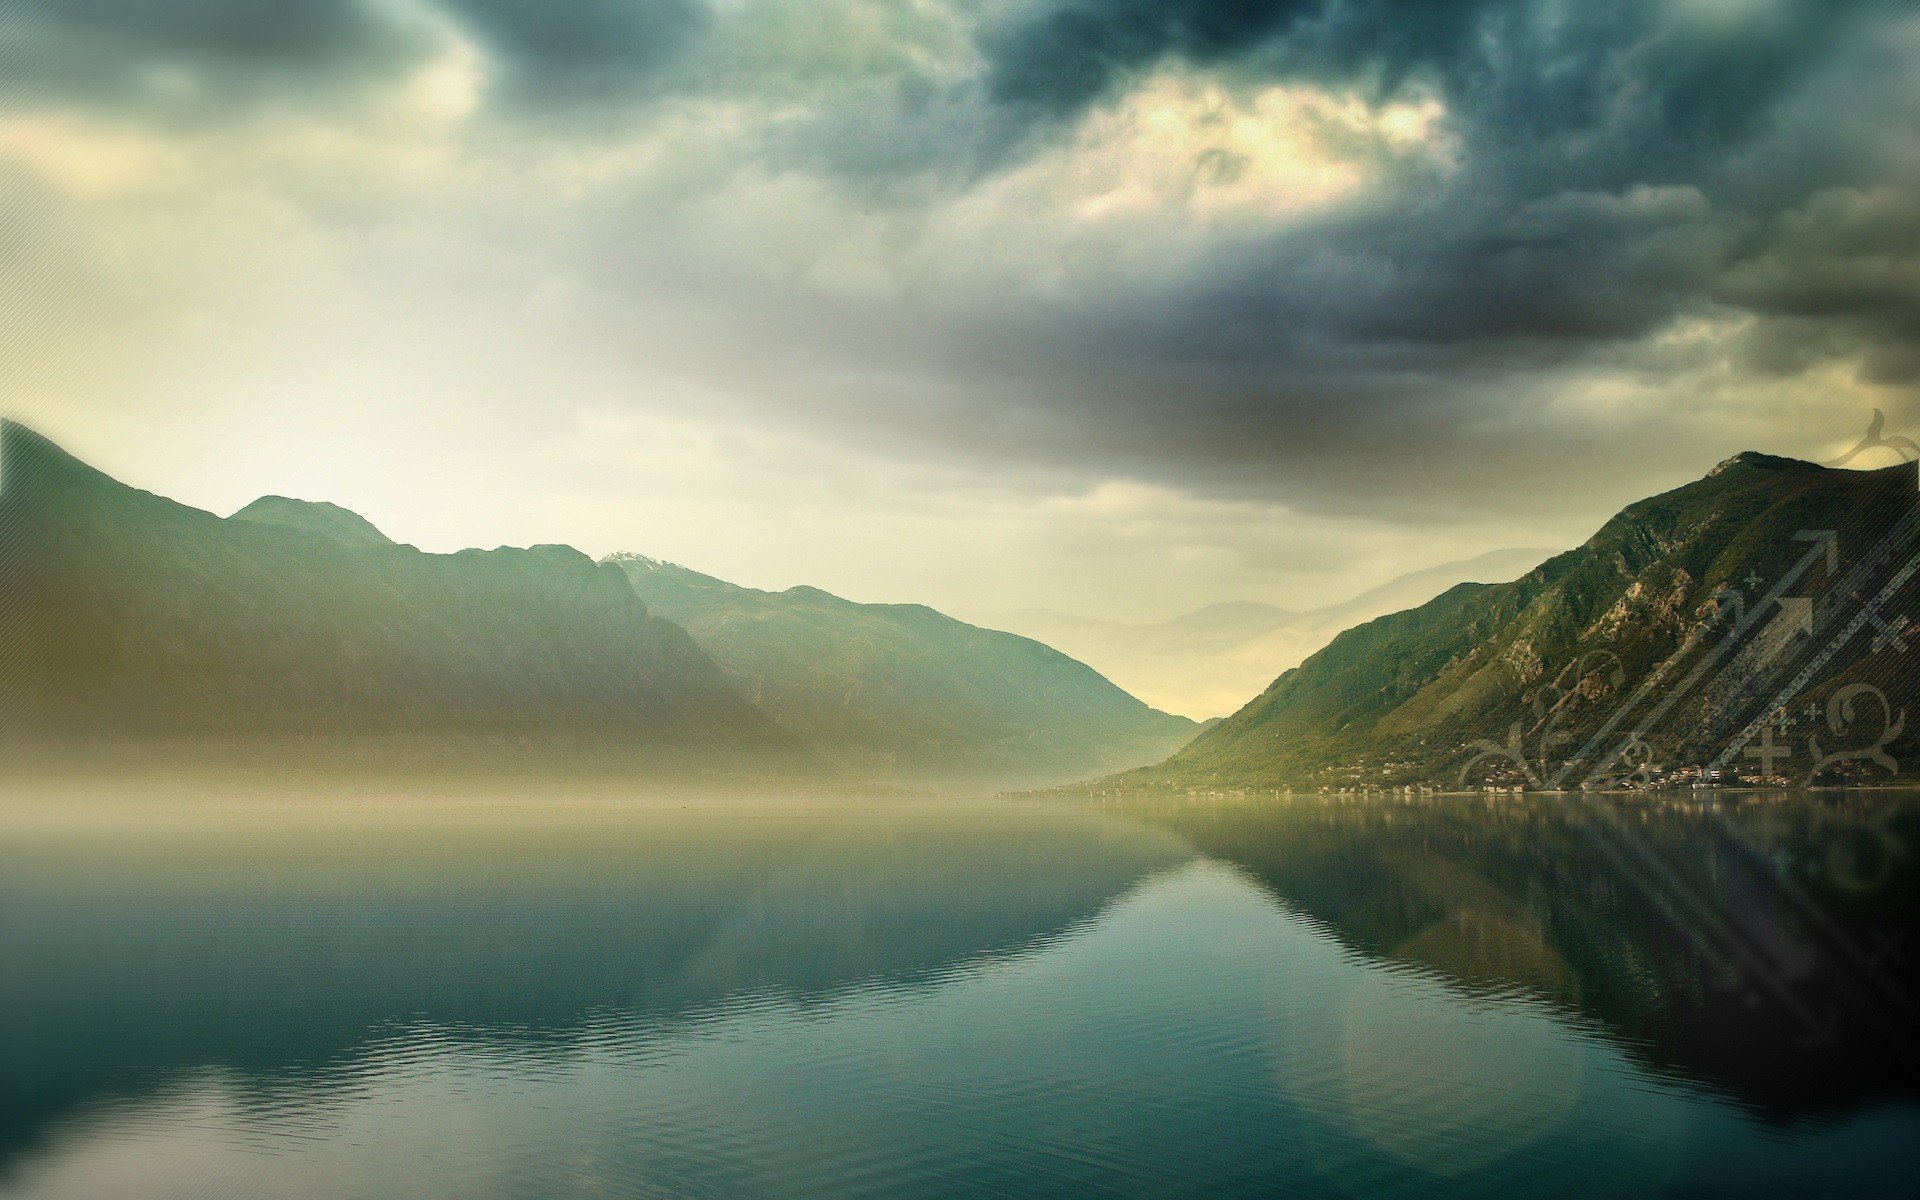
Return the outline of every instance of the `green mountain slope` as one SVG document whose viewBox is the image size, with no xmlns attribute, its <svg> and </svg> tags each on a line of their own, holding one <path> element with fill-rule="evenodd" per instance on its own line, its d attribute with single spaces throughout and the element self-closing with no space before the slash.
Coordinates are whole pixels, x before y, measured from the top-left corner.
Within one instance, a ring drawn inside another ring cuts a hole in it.
<svg viewBox="0 0 1920 1200">
<path fill-rule="evenodd" d="M 1461 582 L 1499 582 L 1516 578 L 1551 556 L 1544 550 L 1508 549 L 1409 573 L 1337 604 L 1296 612 L 1261 603 L 1239 601 L 1215 604 L 1161 623 L 1137 624 L 1095 620 L 1039 608 L 977 616 L 984 626 L 1012 631 L 1056 647 L 1089 664 L 1147 703 L 1193 717 L 1230 713 L 1261 692 L 1279 671 L 1298 664 L 1341 632 L 1357 623 L 1420 604 Z"/>
<path fill-rule="evenodd" d="M 774 752 L 791 742 L 729 685 L 683 630 L 650 614 L 620 572 L 563 545 L 434 555 L 391 543 L 342 510 L 276 503 L 246 519 L 228 520 L 119 484 L 18 425 L 0 426 L 0 607 L 6 615 L 0 700 L 12 731 L 45 738 L 201 740 L 356 738 L 401 745 L 575 749 L 628 757 L 668 749 L 720 755 Z"/>
<path fill-rule="evenodd" d="M 358 514 L 330 503 L 306 501 L 271 495 L 261 497 L 231 515 L 230 520 L 275 525 L 321 534 L 351 546 L 381 546 L 395 544 L 370 522 Z"/>
<path fill-rule="evenodd" d="M 651 608 L 685 627 L 774 719 L 813 746 L 867 769 L 913 774 L 1057 780 L 1156 760 L 1180 745 L 1198 729 L 1191 721 L 1151 709 L 1085 665 L 1036 641 L 967 624 L 920 605 L 857 604 L 807 586 L 774 593 L 744 588 L 667 563 L 628 554 L 612 556 Z"/>
<path fill-rule="evenodd" d="M 1578 549 L 1556 556 L 1512 583 L 1457 586 L 1426 604 L 1351 628 L 1165 763 L 1124 777 L 1127 785 L 1360 787 L 1414 784 L 1570 787 L 1689 780 L 1711 769 L 1792 779 L 1889 777 L 1920 765 L 1920 746 L 1900 715 L 1920 707 L 1914 679 L 1920 656 L 1898 634 L 1920 605 L 1914 582 L 1920 527 L 1913 463 L 1874 471 L 1838 470 L 1747 452 L 1725 462 L 1704 479 L 1628 507 Z"/>
</svg>

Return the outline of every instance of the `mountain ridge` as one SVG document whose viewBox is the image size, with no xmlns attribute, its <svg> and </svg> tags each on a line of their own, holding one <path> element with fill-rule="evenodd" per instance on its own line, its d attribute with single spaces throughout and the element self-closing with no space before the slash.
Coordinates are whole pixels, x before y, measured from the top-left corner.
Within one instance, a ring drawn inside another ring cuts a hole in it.
<svg viewBox="0 0 1920 1200">
<path fill-rule="evenodd" d="M 340 739 L 459 755 L 484 747 L 571 752 L 587 747 L 621 756 L 680 755 L 703 749 L 790 758 L 793 742 L 726 684 L 720 671 L 677 626 L 652 616 L 617 569 L 602 567 L 569 546 L 433 554 L 389 542 L 350 544 L 329 533 L 271 521 L 226 519 L 120 483 L 16 422 L 0 423 L 0 606 L 8 614 L 4 706 L 10 732 L 26 739 L 127 739 L 211 745 L 237 739 Z"/>
<path fill-rule="evenodd" d="M 1135 759 L 1135 765 L 1155 760 L 1197 732 L 1194 722 L 1150 708 L 1083 662 L 1039 641 L 970 624 L 921 604 L 867 604 L 802 584 L 776 593 L 743 587 L 670 563 L 630 553 L 604 559 L 625 569 L 636 591 L 658 612 L 680 623 L 776 720 L 809 743 L 869 770 L 1003 776 L 1009 782 L 1035 775 L 1066 779 Z"/>
<path fill-rule="evenodd" d="M 1420 603 L 1461 579 L 1492 581 L 1513 579 L 1552 554 L 1547 550 L 1512 547 L 1407 573 L 1341 601 L 1299 612 L 1256 601 L 1225 601 L 1152 624 L 1128 624 L 1039 609 L 980 614 L 973 619 L 986 627 L 1009 629 L 1055 646 L 1096 667 L 1126 689 L 1152 703 L 1189 716 L 1230 714 L 1265 688 L 1278 671 L 1298 663 L 1354 623 Z"/>
<path fill-rule="evenodd" d="M 229 521 L 248 521 L 300 529 L 329 536 L 348 545 L 365 546 L 377 545 L 388 546 L 397 544 L 360 514 L 329 502 L 300 500 L 277 495 L 264 495 L 228 516 Z"/>
<path fill-rule="evenodd" d="M 1197 730 L 1191 721 L 1152 710 L 1070 656 L 1028 639 L 973 627 L 920 604 L 865 605 L 804 585 L 769 594 L 637 555 L 599 561 L 563 543 L 429 554 L 391 540 L 357 513 L 330 503 L 265 495 L 225 518 L 120 483 L 24 427 L 9 422 L 0 429 L 0 650 L 17 667 L 0 680 L 0 731 L 24 739 L 181 745 L 357 744 L 353 754 L 413 750 L 449 757 L 523 749 L 602 757 L 768 756 L 842 778 L 848 770 L 919 780 L 987 778 L 1006 783 L 1059 780 L 1158 760 Z M 698 639 L 672 617 L 692 619 Z"/>
<path fill-rule="evenodd" d="M 1583 543 L 1505 584 L 1460 584 L 1423 605 L 1350 628 L 1164 763 L 1103 782 L 1131 786 L 1538 787 L 1696 782 L 1747 774 L 1776 780 L 1893 777 L 1920 749 L 1904 722 L 1920 701 L 1906 653 L 1890 650 L 1909 623 L 1920 521 L 1915 463 L 1854 472 L 1745 451 L 1691 483 L 1626 506 Z M 1881 757 L 1836 749 L 1879 735 Z M 1869 638 L 1876 621 L 1893 631 Z"/>
</svg>

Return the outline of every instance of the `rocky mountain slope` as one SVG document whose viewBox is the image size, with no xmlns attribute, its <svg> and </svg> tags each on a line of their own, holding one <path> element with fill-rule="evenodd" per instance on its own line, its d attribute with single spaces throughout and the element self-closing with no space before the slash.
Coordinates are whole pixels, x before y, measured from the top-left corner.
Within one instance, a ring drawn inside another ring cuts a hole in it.
<svg viewBox="0 0 1920 1200">
<path fill-rule="evenodd" d="M 1920 508 L 1914 463 L 1870 471 L 1840 470 L 1749 452 L 1731 458 L 1701 480 L 1627 507 L 1579 548 L 1554 557 L 1512 583 L 1457 586 L 1424 605 L 1351 628 L 1163 764 L 1111 781 L 1138 786 L 1509 786 L 1559 788 L 1723 779 L 1730 773 L 1779 781 L 1890 778 L 1920 769 L 1920 745 L 1907 719 L 1920 704 L 1910 617 L 1920 611 Z"/>
</svg>

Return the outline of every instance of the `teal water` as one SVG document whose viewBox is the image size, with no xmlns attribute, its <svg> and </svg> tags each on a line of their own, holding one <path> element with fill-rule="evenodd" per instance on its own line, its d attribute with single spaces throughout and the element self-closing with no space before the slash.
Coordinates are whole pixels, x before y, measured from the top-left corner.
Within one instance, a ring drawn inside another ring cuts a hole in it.
<svg viewBox="0 0 1920 1200">
<path fill-rule="evenodd" d="M 1005 802 L 674 806 L 539 801 L 161 802 L 94 812 L 30 805 L 1 821 L 0 1194 L 10 1197 L 1218 1196 L 1912 1196 L 1920 1175 L 1920 1097 L 1906 940 L 1914 909 L 1912 806 L 1884 796 L 1758 798 L 1712 805 L 1556 800 L 1142 802 L 1083 807 Z"/>
</svg>

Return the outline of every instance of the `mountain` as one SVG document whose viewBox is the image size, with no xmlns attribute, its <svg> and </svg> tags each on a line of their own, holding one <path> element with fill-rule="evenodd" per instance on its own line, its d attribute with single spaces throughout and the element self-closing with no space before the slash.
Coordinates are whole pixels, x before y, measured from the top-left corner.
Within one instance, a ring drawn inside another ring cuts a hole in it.
<svg viewBox="0 0 1920 1200">
<path fill-rule="evenodd" d="M 1064 779 L 1158 760 L 1191 737 L 1197 728 L 1192 721 L 1152 709 L 1079 661 L 1030 639 L 973 626 L 917 604 L 859 604 L 807 586 L 772 593 L 742 587 L 672 564 L 625 553 L 606 560 L 623 568 L 634 589 L 653 610 L 685 627 L 765 711 L 806 743 L 865 769 L 894 773 L 1013 780 Z"/>
<path fill-rule="evenodd" d="M 120 484 L 17 424 L 0 425 L 0 606 L 7 618 L 0 693 L 12 732 L 42 739 L 261 744 L 261 739 L 342 740 L 464 756 L 477 747 L 572 750 L 634 758 L 665 753 L 733 755 L 782 752 L 791 742 L 737 692 L 683 630 L 650 614 L 619 571 L 564 545 L 433 555 L 390 542 L 357 516 L 332 507 L 268 497 L 227 520 Z"/>
<path fill-rule="evenodd" d="M 1353 624 L 1421 604 L 1461 583 L 1501 583 L 1517 578 L 1553 555 L 1553 551 L 1540 548 L 1509 548 L 1495 550 L 1464 560 L 1454 561 L 1407 573 L 1345 601 L 1310 611 L 1301 616 L 1317 627 L 1342 631 Z"/>
<path fill-rule="evenodd" d="M 1215 604 L 1158 624 L 1131 624 L 1097 620 L 1045 609 L 1029 609 L 978 616 L 983 625 L 1011 630 L 1058 647 L 1088 663 L 1149 704 L 1195 717 L 1229 713 L 1260 692 L 1279 671 L 1295 665 L 1351 625 L 1421 603 L 1460 582 L 1496 582 L 1516 578 L 1549 556 L 1550 550 L 1507 549 L 1410 573 L 1340 603 L 1299 613 L 1264 603 L 1240 601 Z"/>
<path fill-rule="evenodd" d="M 323 535 L 350 546 L 386 546 L 395 544 L 372 524 L 360 515 L 330 503 L 298 500 L 272 495 L 261 497 L 231 515 L 230 520 L 247 521 L 290 528 Z"/>
<path fill-rule="evenodd" d="M 1272 605 L 1246 601 L 1231 601 L 1212 604 L 1165 622 L 1162 628 L 1181 631 L 1192 635 L 1240 638 L 1257 634 L 1292 622 L 1300 615 Z"/>
<path fill-rule="evenodd" d="M 1920 708 L 1910 615 L 1919 611 L 1920 511 L 1915 464 L 1855 472 L 1749 452 L 1725 461 L 1705 478 L 1625 508 L 1586 543 L 1505 584 L 1460 584 L 1421 606 L 1349 629 L 1163 764 L 1122 777 L 1126 785 L 1372 787 L 1409 785 L 1566 787 L 1690 781 L 1730 771 L 1785 781 L 1888 778 L 1920 767 L 1920 744 L 1906 719 Z"/>
</svg>

